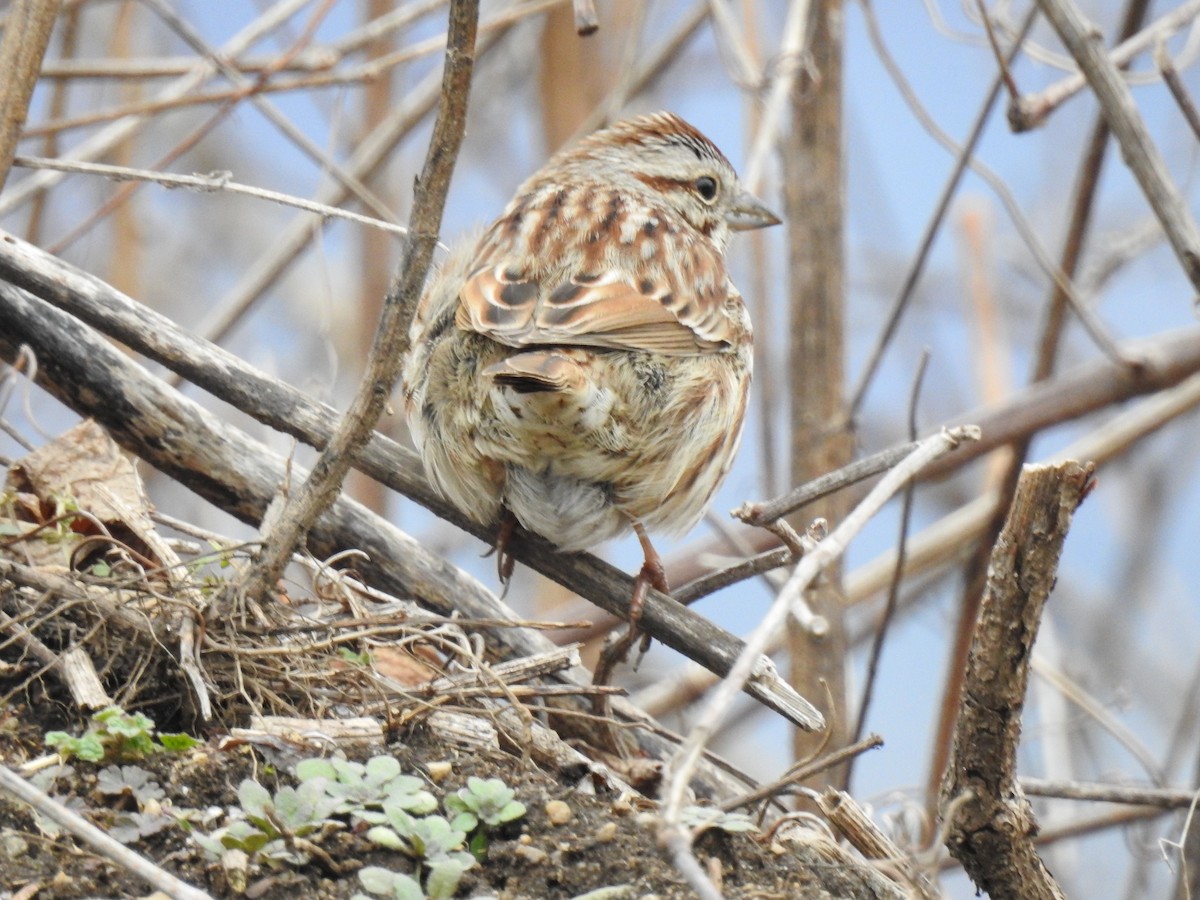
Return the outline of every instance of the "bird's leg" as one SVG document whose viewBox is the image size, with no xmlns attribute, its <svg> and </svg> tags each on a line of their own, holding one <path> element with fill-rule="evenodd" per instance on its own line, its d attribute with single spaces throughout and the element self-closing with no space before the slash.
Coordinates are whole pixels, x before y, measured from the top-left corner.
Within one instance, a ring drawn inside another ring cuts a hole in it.
<svg viewBox="0 0 1200 900">
<path fill-rule="evenodd" d="M 643 611 L 648 590 L 652 587 L 664 593 L 669 593 L 669 587 L 661 558 L 653 547 L 641 523 L 633 521 L 632 525 L 642 547 L 645 560 L 635 580 L 630 603 L 628 627 L 625 634 L 609 643 L 600 653 L 593 678 L 593 685 L 607 686 L 618 663 L 625 661 L 629 651 L 639 637 L 643 638 L 640 653 L 644 654 L 649 648 L 650 635 L 641 635 L 638 625 Z M 620 739 L 613 724 L 608 695 L 598 693 L 593 699 L 593 709 L 598 719 L 608 727 L 602 731 L 611 752 L 619 753 Z"/>
<path fill-rule="evenodd" d="M 516 529 L 517 521 L 512 512 L 505 506 L 501 506 L 499 524 L 494 545 L 491 549 L 484 554 L 485 558 L 493 554 L 497 556 L 497 571 L 504 593 L 506 593 L 515 567 L 515 558 L 509 553 L 508 548 Z"/>
<path fill-rule="evenodd" d="M 661 559 L 651 543 L 641 523 L 634 521 L 632 525 L 642 547 L 645 559 L 644 563 L 635 579 L 633 592 L 630 601 L 627 633 L 613 642 L 601 652 L 593 683 L 606 685 L 615 666 L 626 659 L 629 650 L 639 637 L 643 637 L 642 654 L 649 648 L 650 635 L 642 635 L 639 626 L 648 590 L 652 587 L 664 593 L 669 593 L 669 587 Z"/>
<path fill-rule="evenodd" d="M 636 630 L 642 614 L 648 590 L 652 587 L 667 595 L 670 590 L 662 560 L 652 545 L 644 528 L 641 523 L 634 521 L 633 527 L 643 551 L 645 561 L 635 580 L 633 593 L 631 598 L 629 619 L 631 630 Z"/>
</svg>

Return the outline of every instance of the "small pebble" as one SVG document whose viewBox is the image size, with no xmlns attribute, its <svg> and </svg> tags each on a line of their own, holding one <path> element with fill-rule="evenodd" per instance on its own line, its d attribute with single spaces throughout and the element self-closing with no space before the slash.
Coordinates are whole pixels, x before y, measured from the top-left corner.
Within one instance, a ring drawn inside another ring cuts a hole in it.
<svg viewBox="0 0 1200 900">
<path fill-rule="evenodd" d="M 622 794 L 612 803 L 611 808 L 613 813 L 619 815 L 626 815 L 634 811 L 634 807 L 633 798 L 628 794 Z"/>
<path fill-rule="evenodd" d="M 611 842 L 617 835 L 617 825 L 613 822 L 608 822 L 598 829 L 596 835 L 597 840 L 603 843 Z"/>
<path fill-rule="evenodd" d="M 440 784 L 452 771 L 453 767 L 451 762 L 447 761 L 434 761 L 426 764 L 426 769 L 431 780 L 436 784 Z"/>
<path fill-rule="evenodd" d="M 0 858 L 11 859 L 16 859 L 26 855 L 29 850 L 29 844 L 17 832 L 7 829 L 0 833 Z"/>
<path fill-rule="evenodd" d="M 548 854 L 542 849 L 530 846 L 520 845 L 514 849 L 514 854 L 520 859 L 533 864 L 544 864 L 548 858 Z"/>
<path fill-rule="evenodd" d="M 545 808 L 545 812 L 551 824 L 555 826 L 561 826 L 566 824 L 572 820 L 573 816 L 573 812 L 568 804 L 560 800 L 551 800 L 546 803 Z"/>
</svg>

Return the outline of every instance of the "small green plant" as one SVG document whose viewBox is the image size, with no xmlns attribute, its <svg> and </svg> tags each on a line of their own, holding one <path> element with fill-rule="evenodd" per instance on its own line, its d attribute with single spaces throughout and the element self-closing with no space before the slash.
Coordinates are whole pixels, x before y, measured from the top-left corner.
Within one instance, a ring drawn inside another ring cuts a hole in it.
<svg viewBox="0 0 1200 900">
<path fill-rule="evenodd" d="M 194 833 L 195 840 L 210 858 L 221 860 L 227 870 L 243 876 L 255 863 L 276 866 L 301 864 L 319 850 L 314 846 L 330 831 L 356 820 L 369 824 L 365 838 L 384 848 L 404 853 L 416 863 L 412 875 L 369 866 L 360 872 L 361 885 L 372 895 L 409 900 L 450 900 L 465 874 L 485 852 L 488 832 L 525 814 L 525 807 L 501 780 L 470 778 L 467 786 L 446 799 L 445 808 L 453 820 L 434 814 L 439 804 L 422 779 L 402 773 L 400 763 L 390 756 L 376 756 L 363 763 L 334 758 L 303 760 L 296 767 L 297 788 L 282 787 L 273 795 L 259 783 L 246 779 L 239 789 L 240 807 L 228 810 L 228 824 L 208 834 Z M 473 834 L 473 855 L 463 850 L 469 834 Z"/>
<path fill-rule="evenodd" d="M 515 798 L 515 792 L 499 778 L 483 779 L 471 775 L 467 785 L 445 799 L 446 810 L 455 816 L 454 822 L 469 832 L 482 825 L 491 829 L 524 816 L 526 812 L 526 806 Z"/>
<path fill-rule="evenodd" d="M 382 806 L 388 825 L 376 825 L 367 831 L 367 838 L 384 847 L 404 853 L 418 861 L 418 884 L 424 871 L 424 889 L 429 898 L 451 898 L 463 874 L 475 864 L 475 857 L 461 850 L 466 838 L 466 832 L 454 826 L 442 816 L 432 815 L 415 818 L 394 802 L 386 801 Z"/>
<path fill-rule="evenodd" d="M 471 775 L 466 787 L 445 798 L 444 805 L 448 813 L 452 815 L 452 825 L 471 835 L 469 847 L 473 855 L 482 862 L 486 857 L 489 833 L 493 829 L 522 817 L 526 812 L 526 806 L 515 798 L 515 792 L 499 778 L 483 779 Z"/>
<path fill-rule="evenodd" d="M 152 779 L 151 773 L 139 766 L 114 766 L 106 766 L 97 775 L 97 791 L 104 795 L 119 797 L 125 796 L 132 797 L 140 809 L 149 802 L 161 800 L 164 796 L 164 792 L 160 785 Z"/>
<path fill-rule="evenodd" d="M 283 863 L 300 864 L 308 860 L 304 839 L 316 840 L 325 833 L 342 826 L 332 818 L 337 801 L 326 794 L 324 780 L 314 778 L 295 787 L 282 787 L 273 795 L 264 786 L 250 779 L 243 780 L 239 788 L 240 816 L 228 825 L 209 834 L 193 833 L 197 843 L 212 858 L 221 859 L 230 851 L 239 851 L 273 865 Z"/>
<path fill-rule="evenodd" d="M 340 658 L 352 665 L 366 667 L 370 666 L 372 661 L 372 657 L 369 651 L 356 652 L 346 647 L 339 647 L 337 651 Z"/>
<path fill-rule="evenodd" d="M 63 759 L 77 758 L 92 762 L 108 761 L 112 762 L 135 761 L 165 750 L 177 752 L 197 746 L 200 742 L 185 734 L 165 734 L 154 736 L 154 721 L 140 713 L 127 714 L 120 706 L 110 706 L 92 715 L 92 723 L 84 735 L 75 737 L 64 732 L 48 732 L 44 739 L 47 746 L 55 748 Z"/>
<path fill-rule="evenodd" d="M 319 780 L 323 783 L 326 794 L 336 802 L 335 812 L 350 814 L 371 824 L 384 824 L 387 818 L 379 809 L 388 802 L 410 813 L 422 816 L 437 809 L 437 799 L 424 789 L 425 783 L 418 777 L 402 774 L 399 762 L 389 756 L 375 756 L 364 764 L 335 758 L 304 760 L 297 765 L 296 774 L 302 783 Z"/>
</svg>

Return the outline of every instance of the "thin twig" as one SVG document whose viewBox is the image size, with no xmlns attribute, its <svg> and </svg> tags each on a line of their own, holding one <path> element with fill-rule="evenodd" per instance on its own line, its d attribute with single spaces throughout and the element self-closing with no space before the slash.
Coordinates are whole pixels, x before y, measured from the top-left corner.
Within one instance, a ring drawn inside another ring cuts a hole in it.
<svg viewBox="0 0 1200 900">
<path fill-rule="evenodd" d="M 1189 807 L 1197 798 L 1197 791 L 1101 783 L 1068 781 L 1055 781 L 1030 777 L 1020 777 L 1019 782 L 1025 793 L 1032 796 L 1156 807 L 1164 809 L 1179 809 Z"/>
<path fill-rule="evenodd" d="M 1172 182 L 1165 163 L 1137 109 L 1129 88 L 1098 42 L 1099 35 L 1071 0 L 1038 0 L 1039 6 L 1079 65 L 1096 95 L 1105 116 L 1122 151 L 1122 157 L 1133 173 L 1162 226 L 1188 280 L 1200 293 L 1200 233 L 1190 211 Z"/>
<path fill-rule="evenodd" d="M 250 598 L 262 599 L 273 589 L 295 549 L 316 519 L 334 501 L 357 450 L 367 442 L 397 379 L 407 350 L 408 330 L 431 263 L 450 181 L 463 137 L 475 52 L 479 0 L 452 0 L 441 99 L 425 164 L 415 188 L 409 235 L 405 239 L 399 273 L 385 300 L 379 328 L 366 365 L 366 370 L 348 413 L 315 464 L 309 478 L 293 492 L 272 522 L 264 522 L 264 543 L 240 589 Z"/>
<path fill-rule="evenodd" d="M 194 56 L 56 59 L 45 63 L 40 72 L 41 78 L 54 80 L 125 79 L 144 81 L 152 78 L 179 77 L 187 74 L 197 66 L 198 59 Z M 340 59 L 340 54 L 323 47 L 309 47 L 300 52 L 291 54 L 280 66 L 278 54 L 249 56 L 230 64 L 244 75 L 258 75 L 264 72 L 324 72 L 334 67 Z"/>
<path fill-rule="evenodd" d="M 154 183 L 167 188 L 183 187 L 199 193 L 227 192 L 245 195 L 314 213 L 326 218 L 339 218 L 402 236 L 408 233 L 407 227 L 301 198 L 231 181 L 231 172 L 217 172 L 206 175 L 181 175 L 106 164 L 17 156 L 13 165 L 26 168 L 99 175 L 114 181 L 140 181 Z"/>
<path fill-rule="evenodd" d="M 575 25 L 577 34 L 582 37 L 595 33 L 599 27 L 599 19 L 596 12 L 593 0 L 573 0 Z"/>
<path fill-rule="evenodd" d="M 915 441 L 883 450 L 814 479 L 777 498 L 765 501 L 749 501 L 732 511 L 731 515 L 750 525 L 762 527 L 772 523 L 825 496 L 848 487 L 887 470 L 908 456 L 917 446 Z"/>
<path fill-rule="evenodd" d="M 1127 451 L 1135 443 L 1200 405 L 1200 373 L 1147 399 L 1109 420 L 1053 456 L 1054 460 L 1089 459 L 1101 465 Z M 977 498 L 928 526 L 910 540 L 906 571 L 910 579 L 916 575 L 928 574 L 959 559 L 964 546 L 978 539 L 997 506 L 998 491 L 993 491 Z M 634 697 L 636 705 L 659 717 L 711 689 L 718 680 L 708 671 L 690 667 L 669 682 L 645 689 Z M 897 562 L 896 550 L 890 550 L 850 573 L 845 582 L 846 604 L 852 606 L 862 604 L 890 585 Z M 757 572 L 744 569 L 773 554 L 778 555 L 777 565 L 786 565 L 791 551 L 780 548 L 714 574 L 741 572 L 739 580 L 751 577 Z M 768 647 L 768 655 L 777 652 L 784 641 L 781 634 Z"/>
<path fill-rule="evenodd" d="M 260 93 L 260 88 L 268 82 L 275 72 L 269 70 L 251 79 L 227 64 L 219 54 L 185 18 L 177 13 L 166 0 L 140 0 L 150 7 L 191 47 L 201 56 L 213 62 L 221 73 L 242 93 L 227 104 L 226 109 L 245 99 L 298 149 L 343 186 L 378 217 L 386 219 L 392 217 L 389 208 L 378 196 L 314 141 L 273 103 Z M 277 61 L 281 67 L 290 55 L 301 52 L 312 40 L 321 21 L 331 10 L 332 0 L 319 3 L 290 48 Z"/>
<path fill-rule="evenodd" d="M 276 93 L 368 83 L 384 77 L 397 66 L 444 51 L 445 33 L 425 39 L 376 59 L 357 65 L 329 71 L 320 68 L 317 73 L 294 78 L 272 79 L 255 85 L 255 94 Z M 40 136 L 96 124 L 131 115 L 140 116 L 192 106 L 232 102 L 246 97 L 246 89 L 241 87 L 117 105 L 67 118 L 54 118 L 26 127 L 23 137 Z M 521 20 L 543 13 L 568 0 L 534 0 L 517 8 L 504 10 L 481 23 L 478 30 L 481 35 L 504 29 Z M 307 48 L 295 56 L 277 60 L 273 71 L 288 71 L 293 61 L 310 53 L 331 55 L 339 59 L 342 51 Z M 257 75 L 267 65 L 266 61 L 255 64 L 248 58 L 247 62 L 236 66 L 239 71 Z M 188 58 L 192 68 L 197 64 L 196 58 Z M 448 0 L 438 0 L 438 5 L 444 5 Z"/>
<path fill-rule="evenodd" d="M 1018 103 L 1010 107 L 1008 114 L 1010 124 L 1015 131 L 1019 132 L 1033 129 L 1043 124 L 1049 114 L 1087 86 L 1087 80 L 1084 74 L 1076 72 L 1038 93 L 1022 97 Z M 1107 58 L 1114 67 L 1126 66 L 1143 51 L 1182 28 L 1200 15 L 1200 0 L 1187 0 L 1135 35 L 1124 41 L 1107 53 Z"/>
<path fill-rule="evenodd" d="M 773 80 L 763 111 L 745 170 L 744 184 L 753 192 L 759 192 L 770 152 L 776 146 L 797 76 L 802 68 L 809 16 L 809 0 L 792 0 L 787 13 Z"/>
<path fill-rule="evenodd" d="M 664 779 L 660 841 L 672 848 L 677 857 L 690 840 L 681 820 L 681 813 L 691 775 L 700 759 L 704 748 L 738 694 L 760 664 L 763 651 L 773 635 L 778 633 L 798 598 L 816 576 L 841 555 L 851 538 L 860 531 L 882 506 L 929 462 L 948 451 L 960 441 L 976 439 L 978 431 L 970 425 L 953 432 L 944 432 L 927 439 L 901 464 L 892 469 L 832 533 L 806 554 L 760 624 L 749 637 L 736 662 L 719 686 L 668 766 Z"/>
<path fill-rule="evenodd" d="M 1029 433 L 1010 443 L 1006 467 L 996 482 L 998 489 L 989 520 L 981 529 L 972 556 L 968 558 L 964 590 L 950 652 L 928 775 L 928 803 L 933 804 L 951 748 L 950 744 L 959 707 L 959 696 L 978 609 L 984 588 L 984 579 L 994 543 L 1015 494 L 1022 467 L 1026 461 L 1035 434 Z M 1071 300 L 1065 284 L 1075 280 L 1084 249 L 1101 176 L 1110 132 L 1102 115 L 1097 117 L 1082 153 L 1059 264 L 1064 280 L 1051 285 L 1031 380 L 1033 384 L 1045 383 L 1053 374 Z M 1144 17 L 1148 3 L 1144 0 L 1130 0 L 1123 15 L 1122 34 L 1134 33 Z"/>
<path fill-rule="evenodd" d="M 309 3 L 309 0 L 279 0 L 276 5 L 248 25 L 218 50 L 221 58 L 234 58 L 256 43 Z M 145 124 L 147 116 L 136 115 L 124 118 L 81 142 L 71 149 L 69 158 L 79 160 L 91 160 L 103 155 L 121 142 L 128 139 Z M 47 171 L 28 177 L 5 192 L 0 199 L 0 217 L 27 202 L 34 195 L 59 183 L 65 175 L 61 173 Z M 157 96 L 161 100 L 186 95 L 215 76 L 217 69 L 212 62 L 199 62 L 189 74 L 165 87 Z"/>
<path fill-rule="evenodd" d="M 1155 47 L 1154 56 L 1155 63 L 1179 107 L 1194 135 L 1200 138 L 1200 114 L 1183 83 L 1166 47 L 1165 40 L 1160 38 Z"/>
<path fill-rule="evenodd" d="M 783 777 L 750 793 L 723 802 L 720 808 L 726 811 L 731 811 L 744 806 L 751 806 L 763 800 L 774 798 L 786 792 L 788 788 L 826 770 L 840 765 L 854 759 L 866 751 L 876 749 L 884 745 L 884 740 L 879 734 L 871 734 L 864 738 L 812 761 L 796 765 Z"/>
<path fill-rule="evenodd" d="M 211 341 L 220 342 L 298 257 L 320 232 L 320 223 L 303 216 L 295 218 L 281 230 L 274 243 L 215 305 L 195 331 Z M 382 122 L 358 142 L 346 165 L 348 171 L 362 178 L 382 164 L 397 144 L 416 127 L 437 102 L 440 95 L 441 77 L 437 71 L 430 73 L 405 94 L 403 102 Z M 317 191 L 318 202 L 336 206 L 345 201 L 349 194 L 343 185 L 332 183 Z M 479 43 L 476 54 L 480 57 L 506 33 L 502 29 Z"/>
<path fill-rule="evenodd" d="M 1123 359 L 1112 336 L 1090 307 L 1081 300 L 1073 284 L 1058 267 L 1049 255 L 1007 184 L 997 173 L 977 158 L 972 157 L 969 162 L 970 167 L 995 192 L 1025 245 L 1031 253 L 1038 267 L 1051 282 L 1058 285 L 1080 322 L 1099 349 L 1111 359 L 1131 365 L 1137 362 Z M 940 127 L 921 103 L 906 77 L 889 52 L 874 17 L 868 17 L 869 33 L 872 43 L 912 112 L 935 140 L 952 153 L 961 153 L 960 149 Z M 1035 10 L 1031 9 L 1026 21 L 1027 26 L 1032 24 Z M 1013 54 L 1021 45 L 1019 40 L 1014 46 Z"/>
<path fill-rule="evenodd" d="M 715 38 L 719 51 L 729 70 L 730 80 L 744 88 L 756 88 L 759 83 L 759 77 L 753 57 L 731 8 L 724 0 L 708 0 Z"/>
<path fill-rule="evenodd" d="M 674 62 L 678 60 L 683 48 L 699 31 L 701 26 L 709 17 L 709 0 L 698 0 L 690 13 L 682 18 L 677 27 L 655 51 L 646 53 L 635 69 L 624 76 L 608 94 L 578 126 L 568 142 L 572 142 L 602 126 L 631 99 L 643 91 Z"/>
</svg>

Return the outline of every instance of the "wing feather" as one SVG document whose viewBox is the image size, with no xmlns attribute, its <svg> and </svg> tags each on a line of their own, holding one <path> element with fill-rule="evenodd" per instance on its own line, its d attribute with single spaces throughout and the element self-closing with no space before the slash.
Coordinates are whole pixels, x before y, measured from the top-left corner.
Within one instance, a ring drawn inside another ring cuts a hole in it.
<svg viewBox="0 0 1200 900">
<path fill-rule="evenodd" d="M 473 330 L 514 347 L 554 344 L 648 351 L 670 355 L 689 355 L 718 349 L 729 344 L 729 336 L 723 332 L 724 318 L 713 314 L 725 298 L 685 296 L 662 281 L 612 271 L 600 277 L 580 273 L 553 286 L 523 279 L 520 272 L 503 263 L 479 268 L 465 280 L 456 319 L 460 328 Z M 705 309 L 707 316 L 681 315 Z"/>
</svg>

